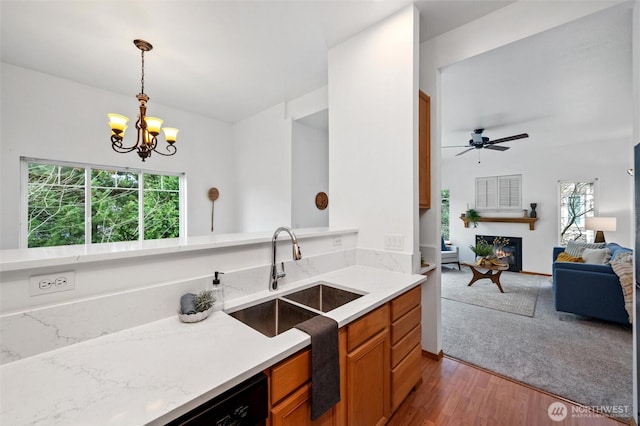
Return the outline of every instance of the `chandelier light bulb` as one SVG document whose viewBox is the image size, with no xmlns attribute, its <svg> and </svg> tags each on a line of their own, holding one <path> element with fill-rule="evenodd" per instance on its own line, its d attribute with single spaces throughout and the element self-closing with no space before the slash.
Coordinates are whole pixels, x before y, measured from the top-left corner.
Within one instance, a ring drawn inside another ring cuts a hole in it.
<svg viewBox="0 0 640 426">
<path fill-rule="evenodd" d="M 161 127 L 164 121 L 162 119 L 155 117 L 145 117 L 145 121 L 147 126 L 147 131 L 154 136 L 157 136 L 160 132 Z"/>
<path fill-rule="evenodd" d="M 171 144 L 175 143 L 178 131 L 180 130 L 176 128 L 166 127 L 162 128 L 162 129 L 164 133 L 167 143 Z"/>
<path fill-rule="evenodd" d="M 126 124 L 129 120 L 127 117 L 119 114 L 111 113 L 107 115 L 109 119 L 109 124 L 112 131 L 116 134 L 124 133 L 124 129 L 127 127 Z"/>
</svg>

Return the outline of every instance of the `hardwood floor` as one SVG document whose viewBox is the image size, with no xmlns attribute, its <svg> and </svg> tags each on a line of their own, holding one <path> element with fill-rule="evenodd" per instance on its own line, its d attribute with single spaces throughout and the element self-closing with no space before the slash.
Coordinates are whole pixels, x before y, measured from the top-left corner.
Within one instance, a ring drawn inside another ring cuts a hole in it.
<svg viewBox="0 0 640 426">
<path fill-rule="evenodd" d="M 585 408 L 570 403 L 564 400 L 447 357 L 437 361 L 422 357 L 422 384 L 408 396 L 390 420 L 388 425 L 397 426 L 408 426 L 421 425 L 425 426 L 468 425 L 506 426 L 525 425 L 539 426 L 546 425 L 604 425 L 619 426 L 627 423 L 590 412 Z M 563 403 L 566 408 L 566 418 L 561 421 L 552 421 L 548 414 L 549 406 L 555 402 Z"/>
</svg>

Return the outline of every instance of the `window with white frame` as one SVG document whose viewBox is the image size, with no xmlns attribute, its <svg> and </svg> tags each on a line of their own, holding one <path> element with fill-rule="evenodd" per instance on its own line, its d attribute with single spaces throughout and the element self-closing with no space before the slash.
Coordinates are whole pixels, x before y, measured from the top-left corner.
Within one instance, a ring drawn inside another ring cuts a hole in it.
<svg viewBox="0 0 640 426">
<path fill-rule="evenodd" d="M 182 191 L 184 175 L 136 170 L 22 158 L 24 203 L 23 214 L 23 243 L 25 247 L 40 247 L 145 240 L 180 237 L 184 213 Z"/>
<path fill-rule="evenodd" d="M 585 218 L 593 216 L 596 210 L 596 198 L 595 196 L 597 179 L 585 179 L 587 180 L 565 181 L 559 181 L 559 206 L 560 204 L 559 219 L 560 223 L 559 230 L 559 243 L 564 246 L 570 241 L 581 241 L 585 242 L 593 237 L 589 234 L 593 231 L 587 231 L 585 227 Z"/>
<path fill-rule="evenodd" d="M 522 209 L 521 193 L 522 179 L 521 175 L 506 175 L 502 176 L 480 177 L 476 178 L 476 186 L 475 209 Z"/>
</svg>

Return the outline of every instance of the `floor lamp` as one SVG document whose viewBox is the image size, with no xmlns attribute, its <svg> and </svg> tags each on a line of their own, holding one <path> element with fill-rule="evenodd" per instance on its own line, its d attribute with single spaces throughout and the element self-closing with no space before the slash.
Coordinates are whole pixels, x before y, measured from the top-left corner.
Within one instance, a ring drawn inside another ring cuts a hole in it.
<svg viewBox="0 0 640 426">
<path fill-rule="evenodd" d="M 592 230 L 596 231 L 594 242 L 597 243 L 605 242 L 604 231 L 616 231 L 616 217 L 586 217 L 585 228 L 588 230 Z"/>
</svg>

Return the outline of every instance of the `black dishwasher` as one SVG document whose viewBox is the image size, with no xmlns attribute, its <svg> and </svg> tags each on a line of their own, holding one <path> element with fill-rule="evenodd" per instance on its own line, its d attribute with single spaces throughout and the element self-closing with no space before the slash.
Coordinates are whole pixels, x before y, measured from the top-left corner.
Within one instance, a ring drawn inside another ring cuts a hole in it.
<svg viewBox="0 0 640 426">
<path fill-rule="evenodd" d="M 222 426 L 256 426 L 265 425 L 268 414 L 268 389 L 267 376 L 263 373 L 259 373 L 220 395 L 204 403 L 191 411 L 167 424 L 171 426 L 186 425 L 193 426 L 199 425 Z"/>
</svg>

